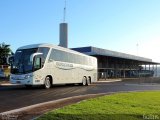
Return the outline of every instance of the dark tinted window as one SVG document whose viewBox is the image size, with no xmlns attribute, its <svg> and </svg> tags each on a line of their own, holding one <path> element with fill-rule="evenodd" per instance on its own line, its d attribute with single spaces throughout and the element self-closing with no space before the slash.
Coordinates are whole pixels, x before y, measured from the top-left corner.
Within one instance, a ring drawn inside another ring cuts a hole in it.
<svg viewBox="0 0 160 120">
<path fill-rule="evenodd" d="M 92 59 L 90 58 L 85 56 L 81 56 L 76 54 L 70 53 L 64 51 L 53 49 L 52 49 L 49 59 L 49 61 L 54 61 L 52 60 L 58 61 L 67 62 L 79 64 L 92 65 L 92 61 L 88 61 Z"/>
<path fill-rule="evenodd" d="M 38 52 L 43 53 L 42 58 L 43 56 L 44 62 L 48 54 L 49 48 L 45 47 L 40 47 L 38 50 Z"/>
<path fill-rule="evenodd" d="M 32 64 L 30 60 L 30 56 L 34 53 L 36 53 L 38 48 L 33 48 L 31 49 L 27 49 L 17 50 L 14 56 L 14 60 L 12 65 L 11 68 L 11 73 L 13 74 L 28 73 L 32 72 Z"/>
</svg>

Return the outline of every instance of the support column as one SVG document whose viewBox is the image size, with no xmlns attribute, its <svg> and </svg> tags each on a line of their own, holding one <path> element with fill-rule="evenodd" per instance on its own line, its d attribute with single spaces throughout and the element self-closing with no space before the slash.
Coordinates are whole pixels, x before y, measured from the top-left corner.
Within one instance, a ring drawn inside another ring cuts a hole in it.
<svg viewBox="0 0 160 120">
<path fill-rule="evenodd" d="M 125 79 L 125 68 L 123 71 L 123 76 Z"/>
<path fill-rule="evenodd" d="M 125 59 L 123 62 L 123 76 L 125 79 Z"/>
<path fill-rule="evenodd" d="M 156 78 L 157 76 L 157 64 L 156 66 Z"/>
<path fill-rule="evenodd" d="M 154 72 L 154 65 L 152 65 L 152 69 Z"/>
</svg>

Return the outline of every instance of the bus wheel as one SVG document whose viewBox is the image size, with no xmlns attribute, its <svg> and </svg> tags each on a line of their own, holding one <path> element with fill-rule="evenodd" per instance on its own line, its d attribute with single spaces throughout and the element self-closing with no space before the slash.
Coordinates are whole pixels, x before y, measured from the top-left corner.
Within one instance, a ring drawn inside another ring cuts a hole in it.
<svg viewBox="0 0 160 120">
<path fill-rule="evenodd" d="M 44 87 L 47 89 L 51 88 L 51 81 L 50 77 L 47 77 L 45 78 Z"/>
<path fill-rule="evenodd" d="M 84 86 L 88 85 L 87 84 L 87 78 L 85 77 L 83 77 L 82 84 Z"/>
<path fill-rule="evenodd" d="M 87 83 L 87 87 L 89 85 L 91 85 L 91 77 L 88 77 Z"/>
</svg>

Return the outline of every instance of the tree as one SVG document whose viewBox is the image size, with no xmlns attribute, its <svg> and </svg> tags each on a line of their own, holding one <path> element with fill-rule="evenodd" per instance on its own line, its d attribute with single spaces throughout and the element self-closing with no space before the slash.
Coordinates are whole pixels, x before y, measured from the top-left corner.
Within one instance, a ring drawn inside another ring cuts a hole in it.
<svg viewBox="0 0 160 120">
<path fill-rule="evenodd" d="M 6 62 L 6 58 L 12 54 L 12 52 L 10 48 L 10 45 L 3 43 L 1 43 L 0 46 L 0 65 L 8 64 Z"/>
</svg>

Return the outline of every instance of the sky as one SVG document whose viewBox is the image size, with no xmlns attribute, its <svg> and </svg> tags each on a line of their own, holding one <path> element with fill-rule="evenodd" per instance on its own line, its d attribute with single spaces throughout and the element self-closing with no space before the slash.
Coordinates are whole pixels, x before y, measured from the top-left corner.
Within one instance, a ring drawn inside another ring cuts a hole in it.
<svg viewBox="0 0 160 120">
<path fill-rule="evenodd" d="M 68 31 L 69 48 L 92 46 L 106 49 L 114 51 L 136 55 L 143 57 L 150 58 L 155 62 L 160 62 L 160 53 L 159 55 L 160 47 L 160 0 L 67 0 L 66 9 L 66 21 L 64 21 L 68 23 Z M 31 44 L 44 43 L 49 43 L 57 45 L 59 44 L 59 24 L 63 22 L 63 18 L 64 0 L 0 0 L 0 43 L 4 42 L 11 45 L 12 52 L 15 52 L 18 47 Z"/>
</svg>

